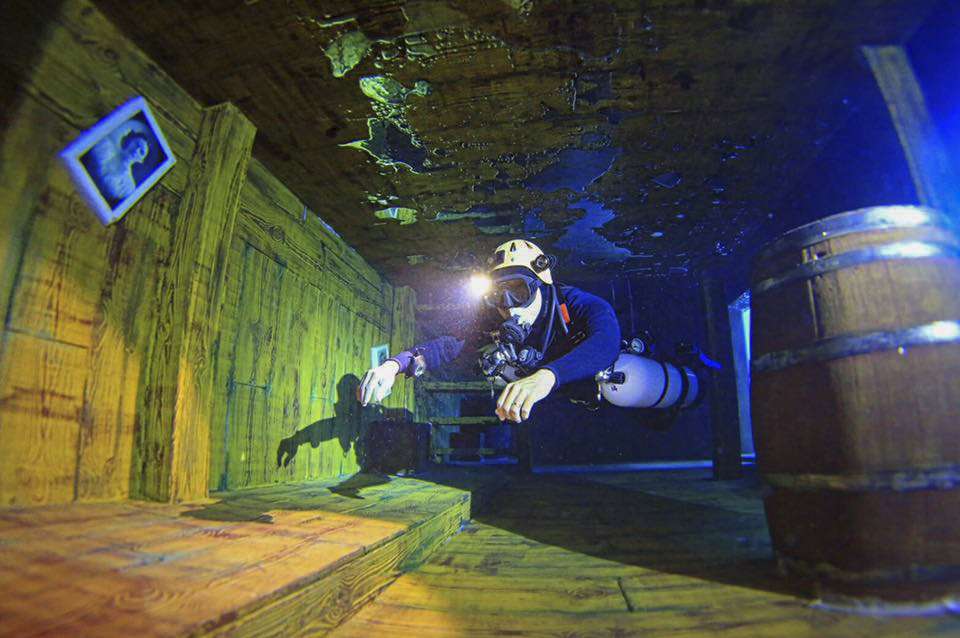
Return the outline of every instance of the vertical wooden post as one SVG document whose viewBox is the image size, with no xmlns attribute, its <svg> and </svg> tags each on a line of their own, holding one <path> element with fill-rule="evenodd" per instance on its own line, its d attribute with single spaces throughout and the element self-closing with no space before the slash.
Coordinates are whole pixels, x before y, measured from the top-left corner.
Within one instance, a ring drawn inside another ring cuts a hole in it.
<svg viewBox="0 0 960 638">
<path fill-rule="evenodd" d="M 708 388 L 713 439 L 713 462 L 714 478 L 722 480 L 739 478 L 742 474 L 741 461 L 741 448 L 737 396 L 727 299 L 723 281 L 711 275 L 704 275 L 701 280 L 703 306 L 706 323 L 709 353 L 712 358 L 720 363 L 723 368 L 711 370 Z"/>
<path fill-rule="evenodd" d="M 231 104 L 223 104 L 205 110 L 187 185 L 177 217 L 173 249 L 161 292 L 167 302 L 151 352 L 149 384 L 136 443 L 132 491 L 136 496 L 165 501 L 185 501 L 207 497 L 214 368 L 230 243 L 236 222 L 240 193 L 245 181 L 255 132 L 254 126 Z"/>
<path fill-rule="evenodd" d="M 928 111 L 923 93 L 906 52 L 902 46 L 863 46 L 862 50 L 885 100 L 906 158 L 919 200 L 923 204 L 949 212 L 960 210 L 960 192 L 944 145 Z"/>
</svg>

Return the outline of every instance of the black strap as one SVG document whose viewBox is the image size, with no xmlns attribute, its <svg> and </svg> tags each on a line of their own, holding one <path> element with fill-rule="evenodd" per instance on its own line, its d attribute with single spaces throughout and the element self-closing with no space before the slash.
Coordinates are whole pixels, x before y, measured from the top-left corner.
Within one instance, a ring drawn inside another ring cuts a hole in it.
<svg viewBox="0 0 960 638">
<path fill-rule="evenodd" d="M 681 392 L 676 404 L 678 408 L 682 407 L 686 399 L 690 389 L 690 382 L 685 368 L 677 364 L 673 364 L 679 369 L 681 376 Z"/>
<path fill-rule="evenodd" d="M 667 363 L 663 361 L 658 361 L 662 368 L 664 376 L 664 382 L 662 391 L 659 397 L 655 403 L 650 406 L 651 408 L 655 408 L 662 402 L 666 395 L 670 386 L 669 371 Z"/>
</svg>

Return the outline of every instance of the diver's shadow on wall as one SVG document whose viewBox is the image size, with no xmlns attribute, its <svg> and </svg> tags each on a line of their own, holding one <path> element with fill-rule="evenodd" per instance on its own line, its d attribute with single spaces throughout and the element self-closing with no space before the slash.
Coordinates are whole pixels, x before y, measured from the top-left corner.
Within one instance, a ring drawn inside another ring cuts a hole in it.
<svg viewBox="0 0 960 638">
<path fill-rule="evenodd" d="M 276 467 L 288 467 L 297 457 L 299 450 L 306 445 L 317 448 L 327 441 L 338 439 L 343 455 L 354 449 L 360 472 L 331 488 L 330 492 L 361 499 L 360 490 L 389 482 L 389 475 L 419 469 L 427 461 L 423 426 L 414 423 L 411 411 L 401 408 L 385 408 L 381 406 L 361 406 L 356 397 L 360 381 L 356 375 L 346 374 L 337 383 L 337 397 L 334 407 L 334 416 L 313 422 L 280 441 L 276 451 Z"/>
<path fill-rule="evenodd" d="M 322 485 L 305 489 L 297 488 L 296 497 L 277 503 L 270 494 L 280 486 L 268 485 L 220 493 L 217 502 L 186 511 L 181 515 L 210 521 L 272 523 L 274 518 L 267 511 L 278 509 L 311 510 L 330 506 L 329 493 L 355 499 L 363 499 L 362 490 L 391 482 L 391 475 L 421 468 L 426 465 L 428 426 L 414 423 L 410 410 L 360 405 L 355 396 L 360 381 L 353 373 L 340 378 L 336 388 L 337 396 L 334 406 L 334 416 L 312 422 L 279 442 L 273 460 L 279 468 L 306 461 L 305 446 L 316 448 L 329 441 L 338 440 L 342 455 L 354 451 L 360 471 L 333 485 Z"/>
</svg>

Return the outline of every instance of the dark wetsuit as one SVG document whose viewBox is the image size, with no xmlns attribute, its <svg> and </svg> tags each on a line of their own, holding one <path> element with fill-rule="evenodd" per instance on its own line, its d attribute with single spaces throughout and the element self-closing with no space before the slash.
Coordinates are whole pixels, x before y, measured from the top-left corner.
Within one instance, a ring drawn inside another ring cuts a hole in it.
<svg viewBox="0 0 960 638">
<path fill-rule="evenodd" d="M 545 350 L 543 360 L 539 367 L 553 372 L 557 381 L 555 387 L 586 379 L 592 379 L 597 372 L 611 365 L 618 356 L 621 336 L 618 322 L 609 303 L 596 296 L 571 286 L 558 285 L 561 300 L 566 303 L 571 322 L 566 333 L 561 329 L 559 316 L 554 322 L 550 343 Z M 416 348 L 400 353 L 392 358 L 400 365 L 400 370 L 409 376 L 412 372 L 413 350 L 419 351 L 423 355 L 428 370 L 436 370 L 456 359 L 464 349 L 466 343 L 476 341 L 478 335 L 470 334 L 463 338 L 444 336 L 419 344 Z M 550 311 L 546 298 L 540 315 L 524 344 L 541 350 L 544 334 L 548 323 L 546 316 Z"/>
<path fill-rule="evenodd" d="M 559 418 L 574 418 L 588 423 L 592 413 L 566 400 L 563 395 L 573 394 L 585 398 L 596 392 L 591 380 L 597 372 L 613 364 L 619 353 L 621 335 L 618 322 L 610 305 L 599 297 L 570 286 L 559 285 L 560 299 L 567 305 L 570 321 L 566 334 L 562 329 L 559 316 L 555 319 L 551 339 L 539 368 L 551 370 L 556 377 L 556 385 L 550 395 L 534 407 L 529 420 L 521 426 L 517 435 L 517 452 L 520 464 L 528 469 L 534 464 L 534 456 L 543 444 L 533 430 L 548 431 L 548 424 Z M 445 336 L 422 343 L 415 348 L 423 355 L 427 369 L 437 370 L 457 358 L 467 347 L 474 348 L 484 345 L 484 332 L 476 327 L 463 337 Z M 548 321 L 544 320 L 551 306 L 545 299 L 544 308 L 525 344 L 541 349 Z M 412 375 L 412 351 L 405 351 L 392 358 L 399 363 L 401 372 Z M 497 315 L 489 320 L 494 327 L 500 320 Z"/>
</svg>

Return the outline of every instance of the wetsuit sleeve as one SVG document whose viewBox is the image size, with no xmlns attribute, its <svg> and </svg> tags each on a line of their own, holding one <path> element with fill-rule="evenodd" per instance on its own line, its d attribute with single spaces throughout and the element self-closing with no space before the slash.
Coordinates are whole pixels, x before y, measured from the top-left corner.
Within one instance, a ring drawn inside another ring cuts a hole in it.
<svg viewBox="0 0 960 638">
<path fill-rule="evenodd" d="M 564 355 L 540 367 L 550 370 L 556 377 L 556 386 L 593 377 L 596 373 L 612 364 L 619 354 L 621 335 L 618 321 L 611 306 L 603 299 L 581 291 L 567 297 L 567 304 L 573 327 L 582 326 L 585 338 Z"/>
<path fill-rule="evenodd" d="M 413 375 L 413 369 L 412 362 L 416 352 L 423 355 L 428 370 L 438 370 L 458 357 L 463 350 L 465 340 L 452 336 L 441 336 L 441 337 L 422 343 L 408 350 L 399 353 L 388 359 L 396 362 L 399 366 L 400 371 L 409 377 Z"/>
</svg>

